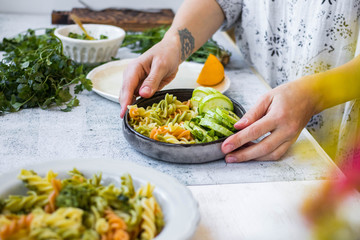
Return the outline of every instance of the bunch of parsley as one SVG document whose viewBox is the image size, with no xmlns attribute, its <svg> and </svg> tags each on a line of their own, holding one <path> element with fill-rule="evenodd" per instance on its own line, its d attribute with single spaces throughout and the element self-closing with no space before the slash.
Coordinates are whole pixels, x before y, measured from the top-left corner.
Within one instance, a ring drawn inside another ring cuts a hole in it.
<svg viewBox="0 0 360 240">
<path fill-rule="evenodd" d="M 0 114 L 18 111 L 23 108 L 27 108 L 40 107 L 44 109 L 54 106 L 59 106 L 62 111 L 71 111 L 72 108 L 79 105 L 79 100 L 70 93 L 70 86 L 75 85 L 74 92 L 77 94 L 85 89 L 89 91 L 93 88 L 90 80 L 86 78 L 86 73 L 83 65 L 77 64 L 64 55 L 61 42 L 54 34 L 54 29 L 46 29 L 45 33 L 41 35 L 36 35 L 34 30 L 29 29 L 25 34 L 20 34 L 14 38 L 8 39 L 5 37 L 0 45 L 0 51 L 5 51 L 4 57 L 0 63 Z"/>
</svg>

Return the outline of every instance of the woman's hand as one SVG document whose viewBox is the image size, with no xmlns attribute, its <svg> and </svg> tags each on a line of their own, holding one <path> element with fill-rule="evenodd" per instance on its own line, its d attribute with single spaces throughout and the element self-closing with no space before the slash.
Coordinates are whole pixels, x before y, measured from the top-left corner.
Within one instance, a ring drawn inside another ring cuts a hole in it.
<svg viewBox="0 0 360 240">
<path fill-rule="evenodd" d="M 147 98 L 151 97 L 154 93 L 162 88 L 173 80 L 177 72 L 180 61 L 180 43 L 175 37 L 173 41 L 166 38 L 129 64 L 124 73 L 123 78 L 123 83 L 120 95 L 119 101 L 122 106 L 120 116 L 124 116 L 128 105 L 132 103 L 135 100 L 136 96 L 141 96 Z"/>
<path fill-rule="evenodd" d="M 218 3 L 214 0 L 197 0 L 195 4 L 193 0 L 184 0 L 176 15 L 170 28 L 165 35 L 163 40 L 142 55 L 127 67 L 124 73 L 124 78 L 119 101 L 122 107 L 120 115 L 122 117 L 124 116 L 128 105 L 131 104 L 137 95 L 147 98 L 152 96 L 156 91 L 162 88 L 167 84 L 175 77 L 179 64 L 191 55 L 195 51 L 199 48 L 213 35 L 223 22 L 225 17 L 223 12 Z"/>
<path fill-rule="evenodd" d="M 237 134 L 230 136 L 222 145 L 222 150 L 226 155 L 226 162 L 241 162 L 251 160 L 278 160 L 287 150 L 293 142 L 295 142 L 301 131 L 305 127 L 312 115 L 320 112 L 327 108 L 340 104 L 353 99 L 360 98 L 360 56 L 343 65 L 324 72 L 303 77 L 293 82 L 287 83 L 272 90 L 265 94 L 251 110 L 243 116 L 241 120 L 235 124 L 235 128 L 240 130 Z M 254 145 L 251 141 L 255 140 L 269 132 L 272 133 Z M 243 145 L 250 142 L 250 146 Z"/>
<path fill-rule="evenodd" d="M 288 83 L 271 90 L 260 99 L 254 107 L 250 110 L 235 124 L 235 128 L 241 131 L 226 139 L 222 146 L 222 151 L 226 154 L 226 162 L 240 162 L 252 160 L 278 160 L 296 140 L 302 130 L 306 125 L 310 119 L 317 111 L 318 97 L 311 89 L 308 84 L 311 77 L 305 77 L 294 82 Z M 254 144 L 249 143 L 270 132 L 271 133 L 259 142 Z"/>
</svg>

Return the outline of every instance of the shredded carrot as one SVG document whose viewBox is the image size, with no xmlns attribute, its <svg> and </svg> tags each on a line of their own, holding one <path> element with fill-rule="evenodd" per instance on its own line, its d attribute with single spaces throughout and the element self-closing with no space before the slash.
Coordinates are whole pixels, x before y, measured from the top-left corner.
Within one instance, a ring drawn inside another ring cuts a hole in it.
<svg viewBox="0 0 360 240">
<path fill-rule="evenodd" d="M 173 135 L 177 138 L 179 138 L 179 135 L 183 133 L 184 129 L 179 128 L 175 130 L 172 134 Z"/>
<path fill-rule="evenodd" d="M 190 131 L 189 130 L 185 130 L 176 138 L 180 139 L 184 137 L 185 138 L 188 140 L 190 139 L 191 135 L 190 136 Z"/>
<path fill-rule="evenodd" d="M 188 105 L 186 106 L 190 107 L 190 100 L 186 100 L 188 101 L 184 101 L 183 104 Z"/>
<path fill-rule="evenodd" d="M 150 137 L 151 139 L 155 139 L 155 135 L 157 132 L 157 127 L 155 127 L 151 130 L 150 135 Z"/>
</svg>

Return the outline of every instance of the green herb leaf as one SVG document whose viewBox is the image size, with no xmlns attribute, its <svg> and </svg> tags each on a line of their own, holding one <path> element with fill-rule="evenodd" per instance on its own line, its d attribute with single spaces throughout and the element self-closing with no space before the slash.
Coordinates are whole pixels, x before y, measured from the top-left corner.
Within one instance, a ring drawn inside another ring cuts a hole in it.
<svg viewBox="0 0 360 240">
<path fill-rule="evenodd" d="M 21 68 L 23 69 L 28 67 L 30 63 L 31 62 L 27 61 L 21 64 Z"/>
<path fill-rule="evenodd" d="M 70 93 L 69 89 L 70 85 L 75 84 L 75 94 L 77 94 L 85 89 L 89 91 L 93 88 L 90 80 L 86 78 L 86 73 L 96 66 L 85 67 L 74 62 L 63 54 L 61 41 L 54 35 L 54 29 L 46 29 L 45 34 L 40 35 L 36 35 L 34 30 L 29 29 L 26 33 L 17 35 L 16 37 L 8 39 L 4 38 L 0 44 L 0 51 L 5 51 L 4 57 L 0 62 L 0 114 L 17 111 L 23 108 L 40 107 L 44 109 L 54 106 L 66 106 L 62 111 L 69 111 L 74 107 L 79 105 L 79 100 Z"/>
</svg>

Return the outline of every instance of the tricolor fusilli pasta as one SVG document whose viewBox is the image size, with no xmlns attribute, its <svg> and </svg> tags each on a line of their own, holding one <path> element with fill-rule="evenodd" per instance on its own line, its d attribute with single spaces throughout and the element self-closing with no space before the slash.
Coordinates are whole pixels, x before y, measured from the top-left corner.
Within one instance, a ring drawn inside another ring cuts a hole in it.
<svg viewBox="0 0 360 240">
<path fill-rule="evenodd" d="M 160 233 L 164 225 L 164 221 L 160 207 L 153 195 L 154 186 L 149 183 L 135 191 L 131 176 L 127 173 L 121 177 L 121 185 L 117 187 L 113 184 L 106 186 L 102 185 L 101 174 L 95 175 L 91 178 L 87 178 L 75 168 L 69 173 L 70 177 L 65 179 L 58 179 L 56 174 L 51 171 L 44 177 L 40 177 L 34 171 L 22 170 L 18 177 L 30 188 L 26 196 L 12 195 L 0 201 L 0 240 L 7 240 L 17 239 L 40 240 L 44 239 L 79 240 L 135 240 L 140 239 L 144 240 L 151 239 Z"/>
<path fill-rule="evenodd" d="M 174 143 L 182 143 L 184 144 L 195 143 L 195 139 L 191 136 L 190 131 L 185 129 L 183 125 L 184 121 L 189 121 L 197 115 L 195 111 L 190 109 L 190 101 L 181 102 L 174 96 L 170 94 L 166 94 L 165 98 L 158 103 L 155 103 L 151 106 L 149 106 L 145 109 L 141 107 L 139 108 L 135 105 L 129 106 L 130 124 L 136 131 L 146 136 L 159 141 Z"/>
</svg>

